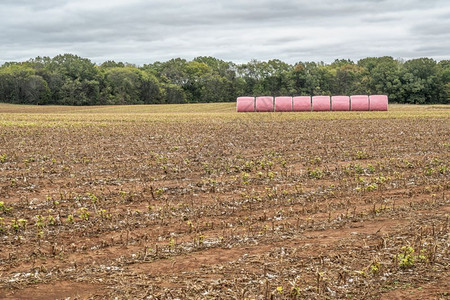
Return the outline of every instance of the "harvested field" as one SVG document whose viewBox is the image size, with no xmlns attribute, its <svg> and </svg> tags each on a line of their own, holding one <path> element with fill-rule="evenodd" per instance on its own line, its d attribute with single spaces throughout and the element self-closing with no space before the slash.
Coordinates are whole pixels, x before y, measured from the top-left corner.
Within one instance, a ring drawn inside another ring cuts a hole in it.
<svg viewBox="0 0 450 300">
<path fill-rule="evenodd" d="M 450 214 L 450 111 L 447 106 L 418 106 L 390 105 L 386 112 L 354 112 L 236 113 L 234 103 L 181 105 L 85 107 L 44 107 L 0 105 L 0 299 L 92 298 L 199 299 L 320 299 L 331 298 L 374 299 L 447 299 L 450 294 L 449 218 Z"/>
</svg>

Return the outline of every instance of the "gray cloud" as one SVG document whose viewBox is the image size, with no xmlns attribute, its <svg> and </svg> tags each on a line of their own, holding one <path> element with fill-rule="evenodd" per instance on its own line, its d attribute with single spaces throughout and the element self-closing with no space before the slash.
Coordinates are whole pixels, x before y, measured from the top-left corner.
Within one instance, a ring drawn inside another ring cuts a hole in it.
<svg viewBox="0 0 450 300">
<path fill-rule="evenodd" d="M 253 58 L 263 60 L 278 58 L 291 63 L 299 61 L 331 61 L 337 58 L 349 58 L 355 60 L 369 56 L 390 56 L 408 58 L 428 56 L 438 59 L 449 59 L 450 40 L 448 36 L 450 5 L 446 0 L 421 1 L 417 0 L 345 0 L 341 1 L 323 0 L 296 0 L 274 1 L 264 0 L 238 1 L 174 0 L 170 1 L 156 0 L 80 0 L 76 1 L 64 0 L 36 1 L 32 0 L 3 0 L 0 5 L 0 64 L 6 61 L 21 61 L 37 56 L 52 56 L 63 53 L 74 53 L 100 63 L 109 59 L 140 64 L 180 57 L 190 59 L 203 54 L 237 62 L 246 62 Z"/>
</svg>

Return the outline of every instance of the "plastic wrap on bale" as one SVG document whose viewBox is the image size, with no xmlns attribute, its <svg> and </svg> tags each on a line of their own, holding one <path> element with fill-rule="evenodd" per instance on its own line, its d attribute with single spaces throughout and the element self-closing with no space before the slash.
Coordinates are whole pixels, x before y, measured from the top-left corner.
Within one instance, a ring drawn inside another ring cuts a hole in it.
<svg viewBox="0 0 450 300">
<path fill-rule="evenodd" d="M 348 96 L 332 96 L 331 101 L 331 105 L 332 111 L 349 111 L 350 109 L 350 97 Z"/>
<path fill-rule="evenodd" d="M 275 111 L 278 112 L 288 112 L 292 111 L 292 97 L 282 96 L 275 98 Z"/>
<path fill-rule="evenodd" d="M 237 112 L 254 112 L 255 110 L 255 101 L 254 97 L 238 97 L 237 100 Z"/>
<path fill-rule="evenodd" d="M 274 100 L 272 96 L 262 96 L 260 97 L 256 97 L 256 111 L 259 112 L 273 112 L 274 110 Z"/>
<path fill-rule="evenodd" d="M 351 111 L 368 111 L 369 109 L 369 96 L 367 95 L 354 95 L 350 97 L 351 101 Z"/>
<path fill-rule="evenodd" d="M 388 99 L 387 95 L 372 95 L 368 98 L 370 99 L 369 104 L 370 102 L 370 111 L 387 111 L 388 109 Z"/>
<path fill-rule="evenodd" d="M 297 97 L 293 97 L 293 111 L 311 111 L 311 97 L 309 96 L 295 96 Z"/>
<path fill-rule="evenodd" d="M 330 102 L 330 96 L 313 96 L 312 99 L 312 110 L 315 111 L 330 111 L 331 107 Z"/>
</svg>

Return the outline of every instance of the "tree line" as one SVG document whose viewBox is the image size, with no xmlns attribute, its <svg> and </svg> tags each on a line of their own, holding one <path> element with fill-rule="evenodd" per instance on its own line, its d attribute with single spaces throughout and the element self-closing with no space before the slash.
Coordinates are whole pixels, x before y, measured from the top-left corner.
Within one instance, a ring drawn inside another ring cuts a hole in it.
<svg viewBox="0 0 450 300">
<path fill-rule="evenodd" d="M 228 62 L 212 57 L 198 57 L 190 61 L 180 58 L 138 66 L 121 62 L 107 61 L 98 65 L 85 58 L 70 54 L 65 54 L 52 57 L 37 57 L 24 62 L 6 62 L 0 68 L 0 102 L 21 104 L 94 105 L 179 103 L 206 102 L 226 102 L 233 101 L 239 96 L 273 95 L 271 96 L 321 95 L 388 94 L 391 102 L 417 104 L 450 103 L 450 60 L 436 61 L 430 58 L 421 58 L 404 61 L 388 57 L 368 57 L 355 62 L 348 60 L 336 60 L 330 64 L 319 62 L 301 62 L 289 64 L 277 59 L 266 61 L 251 60 L 247 63 L 239 64 Z"/>
</svg>

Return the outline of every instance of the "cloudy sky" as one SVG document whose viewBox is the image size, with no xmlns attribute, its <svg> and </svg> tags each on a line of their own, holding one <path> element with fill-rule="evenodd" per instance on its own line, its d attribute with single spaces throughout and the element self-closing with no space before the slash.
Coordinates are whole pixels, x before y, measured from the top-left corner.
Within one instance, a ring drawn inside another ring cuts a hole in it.
<svg viewBox="0 0 450 300">
<path fill-rule="evenodd" d="M 445 0 L 268 0 L 101 0 L 0 0 L 0 64 L 9 61 L 21 61 L 38 56 L 53 56 L 65 53 L 73 53 L 99 63 L 110 60 L 141 64 L 162 61 L 177 57 L 189 59 L 199 56 L 211 56 L 240 63 L 253 59 L 264 60 L 275 58 L 291 63 L 299 61 L 318 61 L 331 62 L 338 57 L 355 60 L 370 56 L 391 56 L 398 58 L 432 57 L 437 60 L 450 59 L 450 1 Z"/>
</svg>

